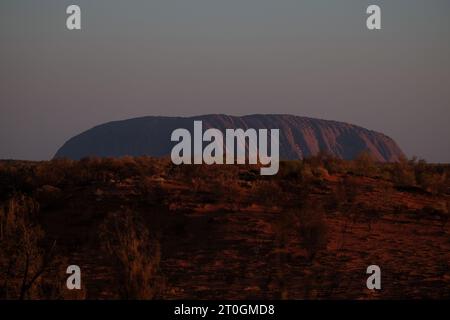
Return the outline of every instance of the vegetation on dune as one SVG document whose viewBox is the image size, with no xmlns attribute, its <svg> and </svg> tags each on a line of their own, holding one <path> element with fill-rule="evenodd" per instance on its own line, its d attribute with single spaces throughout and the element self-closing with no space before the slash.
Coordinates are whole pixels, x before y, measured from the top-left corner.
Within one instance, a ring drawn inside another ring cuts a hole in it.
<svg viewBox="0 0 450 320">
<path fill-rule="evenodd" d="M 0 298 L 12 299 L 59 298 L 86 298 L 86 290 L 79 296 L 64 289 L 66 273 L 62 268 L 70 257 L 70 253 L 60 247 L 58 236 L 48 237 L 48 220 L 43 218 L 43 213 L 51 212 L 53 218 L 70 203 L 71 212 L 86 212 L 87 222 L 80 216 L 76 223 L 93 231 L 92 242 L 98 242 L 102 250 L 99 254 L 108 269 L 112 296 L 124 299 L 152 299 L 167 297 L 171 280 L 163 269 L 164 251 L 161 232 L 168 232 L 167 237 L 186 237 L 192 233 L 185 224 L 186 217 L 210 210 L 215 213 L 199 224 L 212 225 L 223 215 L 234 212 L 259 212 L 276 217 L 268 229 L 273 235 L 267 254 L 272 257 L 277 271 L 267 279 L 266 287 L 276 286 L 277 298 L 291 297 L 289 286 L 293 259 L 310 282 L 304 284 L 304 297 L 318 295 L 312 290 L 314 280 L 324 282 L 323 287 L 331 296 L 341 278 L 337 273 L 331 273 L 327 279 L 316 279 L 304 270 L 322 271 L 319 260 L 328 253 L 330 245 L 336 250 L 334 270 L 342 269 L 345 263 L 341 254 L 347 248 L 349 231 L 357 224 L 365 223 L 364 231 L 369 235 L 386 215 L 408 214 L 415 219 L 433 219 L 441 224 L 443 235 L 448 224 L 450 207 L 450 166 L 405 159 L 395 163 L 377 163 L 365 152 L 351 162 L 322 154 L 302 160 L 281 162 L 279 174 L 270 177 L 259 175 L 259 166 L 195 165 L 175 166 L 167 159 L 144 157 L 104 158 L 87 158 L 77 161 L 62 159 L 40 162 L 0 161 Z M 330 243 L 331 233 L 327 220 L 336 216 L 343 222 L 339 227 L 340 237 L 337 243 Z M 413 203 L 408 207 L 409 198 Z"/>
</svg>

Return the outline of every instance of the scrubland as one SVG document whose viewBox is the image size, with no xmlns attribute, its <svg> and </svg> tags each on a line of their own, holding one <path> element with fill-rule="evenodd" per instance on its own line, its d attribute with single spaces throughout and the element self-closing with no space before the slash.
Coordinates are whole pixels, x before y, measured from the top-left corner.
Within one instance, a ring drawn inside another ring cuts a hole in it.
<svg viewBox="0 0 450 320">
<path fill-rule="evenodd" d="M 377 163 L 364 153 L 354 160 L 346 161 L 322 155 L 303 160 L 282 162 L 277 176 L 260 176 L 258 166 L 197 165 L 175 166 L 169 160 L 146 157 L 88 158 L 77 161 L 62 159 L 40 162 L 0 161 L 0 299 L 173 299 L 180 298 L 201 299 L 212 298 L 235 299 L 257 298 L 268 299 L 359 299 L 450 298 L 450 165 L 403 159 L 396 163 Z M 374 263 L 382 269 L 382 291 L 371 291 L 366 288 L 366 267 Z M 68 290 L 65 286 L 67 265 L 80 265 L 82 276 L 82 290 Z"/>
</svg>

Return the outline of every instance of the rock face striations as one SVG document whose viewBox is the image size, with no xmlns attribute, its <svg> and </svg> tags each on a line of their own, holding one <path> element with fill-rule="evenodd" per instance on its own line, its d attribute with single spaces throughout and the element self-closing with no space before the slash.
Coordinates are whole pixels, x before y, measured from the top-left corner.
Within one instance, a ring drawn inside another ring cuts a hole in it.
<svg viewBox="0 0 450 320">
<path fill-rule="evenodd" d="M 202 120 L 204 129 L 216 128 L 224 132 L 226 128 L 235 129 L 239 128 L 268 129 L 280 129 L 280 159 L 284 160 L 293 159 L 300 159 L 316 154 L 321 151 L 343 159 L 352 159 L 364 152 L 368 152 L 376 160 L 386 162 L 398 161 L 403 153 L 394 140 L 383 134 L 350 124 L 339 122 L 289 115 L 250 115 L 242 117 L 222 115 L 204 115 L 192 117 L 168 117 L 150 116 L 106 123 L 95 127 L 69 139 L 56 153 L 55 158 L 65 157 L 72 159 L 78 159 L 89 156 L 111 157 L 148 155 L 158 157 L 169 155 L 172 148 L 176 143 L 170 140 L 172 131 L 178 128 L 185 128 L 192 131 L 194 120 Z"/>
</svg>

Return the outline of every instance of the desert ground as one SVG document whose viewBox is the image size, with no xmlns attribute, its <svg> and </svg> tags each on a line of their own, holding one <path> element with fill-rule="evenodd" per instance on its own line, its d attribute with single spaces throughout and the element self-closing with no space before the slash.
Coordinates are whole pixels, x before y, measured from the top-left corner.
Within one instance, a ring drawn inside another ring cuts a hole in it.
<svg viewBox="0 0 450 320">
<path fill-rule="evenodd" d="M 377 163 L 364 154 L 351 162 L 320 155 L 303 160 L 282 162 L 277 176 L 260 176 L 258 166 L 242 166 L 173 165 L 170 160 L 145 157 L 103 158 L 87 158 L 77 161 L 62 159 L 42 162 L 0 161 L 0 299 L 389 299 L 450 298 L 450 166 L 403 159 L 396 163 Z M 67 290 L 67 265 L 81 266 L 82 290 Z M 369 290 L 366 286 L 368 265 L 381 266 L 382 290 Z"/>
</svg>

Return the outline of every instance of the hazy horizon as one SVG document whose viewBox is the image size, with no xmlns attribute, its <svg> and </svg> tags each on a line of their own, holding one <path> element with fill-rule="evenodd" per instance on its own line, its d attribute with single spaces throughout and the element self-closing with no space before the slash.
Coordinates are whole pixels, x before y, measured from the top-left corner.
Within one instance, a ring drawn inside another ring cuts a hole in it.
<svg viewBox="0 0 450 320">
<path fill-rule="evenodd" d="M 345 122 L 383 133 L 392 138 L 409 157 L 415 155 L 430 162 L 450 162 L 449 124 L 450 112 L 450 1 L 444 0 L 356 1 L 234 0 L 215 2 L 205 0 L 105 1 L 59 1 L 3 0 L 0 4 L 0 116 L 0 159 L 47 160 L 70 138 L 101 123 L 145 116 L 192 116 L 204 114 L 223 114 L 239 116 L 253 114 L 285 114 Z M 66 7 L 70 4 L 80 5 L 82 12 L 82 31 L 68 31 L 65 27 Z M 369 4 L 378 4 L 382 9 L 382 30 L 370 31 L 365 28 L 366 9 Z"/>
</svg>

